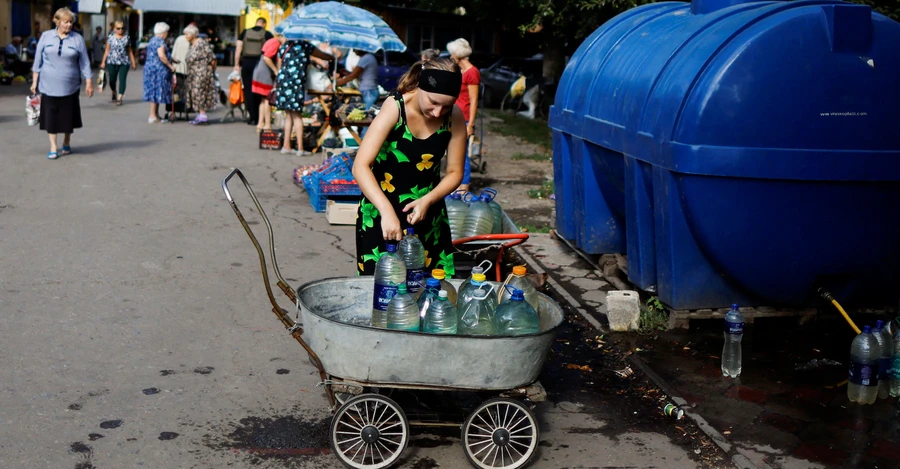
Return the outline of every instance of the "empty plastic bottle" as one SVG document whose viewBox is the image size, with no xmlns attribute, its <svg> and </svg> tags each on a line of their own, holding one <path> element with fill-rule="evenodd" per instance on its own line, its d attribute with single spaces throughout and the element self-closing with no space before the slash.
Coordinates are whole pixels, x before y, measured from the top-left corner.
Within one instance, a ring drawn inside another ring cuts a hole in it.
<svg viewBox="0 0 900 469">
<path fill-rule="evenodd" d="M 456 289 L 451 283 L 447 281 L 445 271 L 442 269 L 432 269 L 432 278 L 439 280 L 441 285 L 440 289 L 448 292 L 448 299 L 455 307 L 457 303 L 458 294 Z"/>
<path fill-rule="evenodd" d="M 487 196 L 487 201 L 492 210 L 494 216 L 491 234 L 497 234 L 503 233 L 503 210 L 499 203 L 496 202 L 496 198 L 498 193 L 494 188 L 485 188 L 482 192 L 481 196 L 483 199 Z"/>
<path fill-rule="evenodd" d="M 459 310 L 458 334 L 471 335 L 496 335 L 496 322 L 495 315 L 496 305 L 494 301 L 493 288 L 490 284 L 485 283 L 477 288 L 467 290 L 467 295 L 471 297 Z M 464 297 L 460 296 L 461 303 Z"/>
<path fill-rule="evenodd" d="M 516 288 L 510 288 L 511 291 L 510 298 L 499 305 L 494 313 L 496 334 L 503 336 L 510 336 L 537 333 L 540 329 L 540 321 L 537 312 L 525 300 L 523 291 Z"/>
<path fill-rule="evenodd" d="M 873 334 L 879 345 L 880 358 L 879 361 L 879 373 L 878 377 L 879 381 L 878 398 L 884 399 L 890 396 L 890 387 L 893 352 L 894 348 L 892 338 L 888 332 L 884 327 L 884 321 L 877 320 Z"/>
<path fill-rule="evenodd" d="M 526 276 L 527 270 L 525 266 L 514 266 L 512 272 L 504 282 L 504 286 L 510 286 L 523 291 L 525 300 L 537 311 L 539 310 L 539 298 L 537 290 L 531 282 Z M 510 297 L 508 289 L 503 288 L 497 303 L 502 303 Z"/>
<path fill-rule="evenodd" d="M 397 243 L 390 242 L 386 244 L 387 252 L 382 255 L 377 262 L 374 277 L 373 308 L 371 326 L 385 328 L 387 324 L 387 308 L 397 291 L 398 286 L 406 282 L 406 269 L 404 261 L 397 252 Z"/>
<path fill-rule="evenodd" d="M 740 376 L 742 369 L 742 339 L 744 327 L 744 319 L 739 309 L 737 304 L 732 304 L 731 310 L 727 313 L 725 317 L 724 344 L 721 361 L 721 369 L 724 376 L 734 378 Z"/>
<path fill-rule="evenodd" d="M 445 290 L 441 290 L 436 301 L 432 302 L 427 311 L 424 319 L 423 332 L 438 334 L 457 334 L 458 318 L 456 308 L 448 299 L 448 292 Z"/>
<path fill-rule="evenodd" d="M 406 268 L 406 282 L 408 292 L 414 297 L 418 296 L 418 293 L 423 286 L 425 279 L 425 250 L 423 245 L 414 231 L 413 226 L 406 229 L 406 234 L 399 244 L 399 252 L 404 261 Z"/>
<path fill-rule="evenodd" d="M 416 302 L 408 293 L 406 285 L 400 285 L 396 295 L 392 298 L 387 311 L 387 328 L 399 330 L 416 331 L 420 331 L 420 319 Z"/>
<path fill-rule="evenodd" d="M 894 397 L 900 397 L 900 328 L 896 328 L 892 338 L 893 346 L 892 369 L 892 373 L 890 385 L 890 395 Z"/>
<path fill-rule="evenodd" d="M 457 239 L 462 237 L 463 228 L 468 210 L 469 206 L 463 199 L 463 193 L 459 191 L 450 194 L 445 199 L 445 203 L 447 211 L 452 239 Z"/>
<path fill-rule="evenodd" d="M 462 231 L 462 237 L 467 237 L 479 235 L 490 234 L 493 228 L 494 218 L 493 211 L 487 201 L 479 196 L 473 196 L 469 204 L 469 208 Z"/>
<path fill-rule="evenodd" d="M 473 273 L 471 279 L 460 287 L 460 293 L 458 296 L 457 307 L 461 312 L 463 307 L 474 298 L 481 296 L 485 290 L 493 291 L 493 287 L 486 282 L 486 276 L 482 273 Z M 488 300 L 493 310 L 497 307 L 496 295 L 492 295 Z"/>
<path fill-rule="evenodd" d="M 458 298 L 462 298 L 464 291 L 470 287 L 470 283 L 473 278 L 474 274 L 483 274 L 486 270 L 491 268 L 492 264 L 489 260 L 484 260 L 478 265 L 472 268 L 471 274 L 460 286 L 458 290 Z M 459 299 L 456 304 L 459 308 Z"/>
<path fill-rule="evenodd" d="M 427 278 L 425 287 L 417 300 L 417 306 L 420 318 L 420 325 L 424 318 L 427 310 L 430 306 L 432 302 L 436 300 L 441 289 L 441 285 L 440 280 L 433 278 Z"/>
<path fill-rule="evenodd" d="M 872 333 L 871 326 L 866 325 L 853 341 L 851 345 L 848 390 L 848 399 L 852 402 L 856 402 L 860 404 L 873 404 L 876 400 L 878 393 L 878 364 L 880 357 L 880 352 L 877 340 Z"/>
</svg>

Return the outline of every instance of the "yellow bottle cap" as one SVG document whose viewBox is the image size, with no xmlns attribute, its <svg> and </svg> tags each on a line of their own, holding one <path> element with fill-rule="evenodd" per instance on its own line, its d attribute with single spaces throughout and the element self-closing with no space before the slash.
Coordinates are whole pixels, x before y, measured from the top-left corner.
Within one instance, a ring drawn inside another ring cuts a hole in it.
<svg viewBox="0 0 900 469">
<path fill-rule="evenodd" d="M 486 281 L 486 276 L 482 273 L 473 273 L 472 276 L 472 280 L 473 280 L 477 282 L 482 282 Z"/>
<path fill-rule="evenodd" d="M 523 264 L 522 266 L 514 266 L 512 270 L 513 275 L 521 276 L 526 274 L 526 268 Z"/>
<path fill-rule="evenodd" d="M 445 279 L 446 277 L 445 271 L 442 269 L 435 269 L 433 270 L 432 271 L 432 277 L 436 279 L 441 280 Z"/>
</svg>

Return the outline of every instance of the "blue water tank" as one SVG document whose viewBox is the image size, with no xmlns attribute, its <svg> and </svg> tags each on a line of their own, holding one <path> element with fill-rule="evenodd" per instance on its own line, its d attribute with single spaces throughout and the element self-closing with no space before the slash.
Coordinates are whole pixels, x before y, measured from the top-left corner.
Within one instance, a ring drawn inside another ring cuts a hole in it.
<svg viewBox="0 0 900 469">
<path fill-rule="evenodd" d="M 558 233 L 589 253 L 627 253 L 629 279 L 641 288 L 656 289 L 662 302 L 679 309 L 726 307 L 734 302 L 747 305 L 797 306 L 810 303 L 818 287 L 826 288 L 845 301 L 896 305 L 900 278 L 900 25 L 865 6 L 836 1 L 750 2 L 735 0 L 702 0 L 691 3 L 665 2 L 636 7 L 610 20 L 586 39 L 571 59 L 560 82 L 550 119 L 553 136 Z"/>
</svg>

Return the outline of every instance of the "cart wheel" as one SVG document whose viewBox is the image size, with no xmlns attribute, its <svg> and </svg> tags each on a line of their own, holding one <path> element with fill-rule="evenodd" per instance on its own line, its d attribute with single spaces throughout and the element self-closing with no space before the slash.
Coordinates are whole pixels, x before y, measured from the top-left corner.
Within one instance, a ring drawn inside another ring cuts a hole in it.
<svg viewBox="0 0 900 469">
<path fill-rule="evenodd" d="M 407 445 L 409 438 L 409 423 L 403 411 L 397 403 L 386 397 L 375 394 L 363 394 L 349 399 L 338 410 L 333 417 L 330 429 L 331 446 L 335 454 L 345 466 L 356 469 L 376 469 L 385 468 L 396 462 Z"/>
<path fill-rule="evenodd" d="M 536 419 L 533 413 L 519 401 L 503 398 L 496 398 L 484 402 L 469 415 L 462 427 L 462 440 L 465 453 L 471 464 L 478 468 L 498 468 L 511 469 L 523 467 L 535 456 L 539 438 L 539 433 Z"/>
<path fill-rule="evenodd" d="M 487 166 L 487 162 L 482 162 L 480 166 L 480 170 L 479 172 L 483 174 L 486 173 Z"/>
</svg>

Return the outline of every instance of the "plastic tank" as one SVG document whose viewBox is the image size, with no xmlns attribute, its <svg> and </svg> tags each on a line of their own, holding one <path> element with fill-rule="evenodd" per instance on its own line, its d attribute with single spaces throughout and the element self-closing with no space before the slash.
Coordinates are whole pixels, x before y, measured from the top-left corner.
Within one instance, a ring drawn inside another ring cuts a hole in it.
<svg viewBox="0 0 900 469">
<path fill-rule="evenodd" d="M 553 135 L 558 232 L 589 253 L 628 253 L 628 278 L 641 288 L 656 288 L 662 301 L 678 309 L 725 307 L 731 304 L 795 306 L 811 303 L 816 287 L 825 287 L 843 300 L 868 305 L 896 304 L 900 255 L 900 55 L 900 25 L 866 6 L 834 1 L 748 2 L 718 0 L 656 3 L 635 8 L 613 18 L 588 37 L 569 61 L 549 117 Z"/>
</svg>

